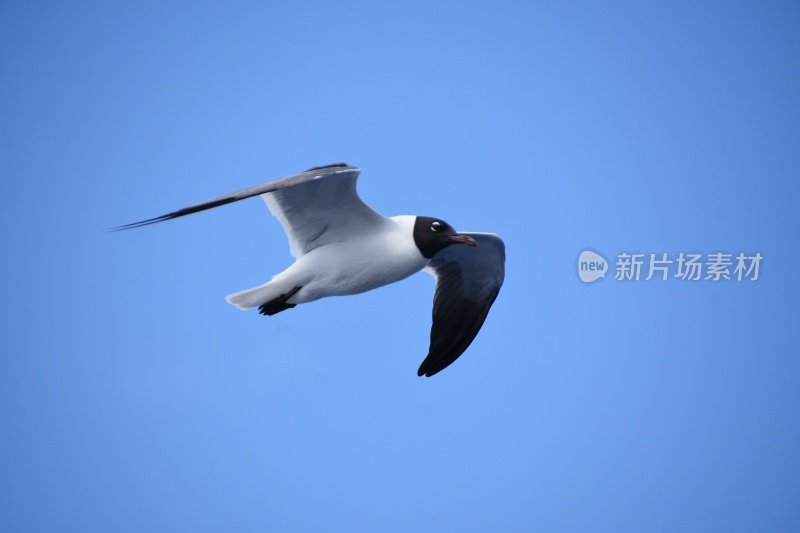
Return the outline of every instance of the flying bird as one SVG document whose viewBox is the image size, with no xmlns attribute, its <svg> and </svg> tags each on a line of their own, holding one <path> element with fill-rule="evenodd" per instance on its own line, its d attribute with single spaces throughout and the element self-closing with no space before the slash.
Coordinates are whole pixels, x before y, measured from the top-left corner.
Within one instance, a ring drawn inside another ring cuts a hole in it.
<svg viewBox="0 0 800 533">
<path fill-rule="evenodd" d="M 416 373 L 430 377 L 453 363 L 471 344 L 483 324 L 504 280 L 505 246 L 498 235 L 487 233 L 457 233 L 446 221 L 433 217 L 404 215 L 385 218 L 365 204 L 357 194 L 356 185 L 361 169 L 342 163 L 319 167 L 235 192 L 153 218 L 113 228 L 119 230 L 135 228 L 173 219 L 259 195 L 264 199 L 270 211 L 281 223 L 289 241 L 291 255 L 296 259 L 292 265 L 263 285 L 229 295 L 225 300 L 243 310 L 257 308 L 261 314 L 271 316 L 288 309 L 326 297 L 361 293 L 402 280 L 423 269 L 436 278 L 429 352 Z"/>
</svg>

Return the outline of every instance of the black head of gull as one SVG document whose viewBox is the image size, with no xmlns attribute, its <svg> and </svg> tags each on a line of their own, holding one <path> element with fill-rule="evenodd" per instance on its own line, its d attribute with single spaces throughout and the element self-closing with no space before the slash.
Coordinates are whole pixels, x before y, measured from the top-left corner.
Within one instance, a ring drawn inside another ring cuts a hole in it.
<svg viewBox="0 0 800 533">
<path fill-rule="evenodd" d="M 418 375 L 432 376 L 451 364 L 468 348 L 482 326 L 504 280 L 505 245 L 497 235 L 486 233 L 460 233 L 442 219 L 423 216 L 384 217 L 365 204 L 355 191 L 360 169 L 343 163 L 310 168 L 304 172 L 228 194 L 153 218 L 115 228 L 121 230 L 157 223 L 260 195 L 285 230 L 295 262 L 262 285 L 229 295 L 227 301 L 241 309 L 257 308 L 261 314 L 272 315 L 324 297 L 362 293 L 400 280 L 424 269 L 436 278 L 429 352 L 418 371 Z"/>
<path fill-rule="evenodd" d="M 460 234 L 451 226 L 447 223 L 439 219 L 423 216 L 417 216 L 414 224 L 413 235 L 414 241 L 424 258 L 430 259 L 442 250 L 454 244 L 462 244 L 470 246 L 477 246 L 475 239 L 467 235 Z"/>
</svg>

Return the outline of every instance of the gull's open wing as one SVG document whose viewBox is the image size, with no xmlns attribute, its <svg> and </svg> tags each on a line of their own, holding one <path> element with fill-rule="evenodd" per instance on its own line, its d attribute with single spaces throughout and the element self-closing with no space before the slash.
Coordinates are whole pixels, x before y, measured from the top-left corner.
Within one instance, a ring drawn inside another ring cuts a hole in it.
<svg viewBox="0 0 800 533">
<path fill-rule="evenodd" d="M 119 230 L 135 228 L 177 218 L 259 195 L 264 198 L 272 214 L 279 219 L 289 240 L 292 255 L 298 257 L 317 247 L 349 238 L 363 231 L 374 230 L 375 224 L 386 224 L 388 220 L 373 210 L 362 201 L 356 192 L 356 182 L 361 170 L 343 163 L 314 168 L 301 173 L 238 191 L 153 218 L 115 228 Z"/>
<path fill-rule="evenodd" d="M 432 313 L 433 322 L 431 330 L 429 353 L 418 369 L 418 375 L 432 376 L 450 365 L 467 349 L 481 328 L 504 280 L 505 248 L 503 241 L 496 235 L 484 233 L 465 233 L 477 241 L 478 247 L 449 246 L 434 256 L 426 268 L 437 280 Z"/>
</svg>

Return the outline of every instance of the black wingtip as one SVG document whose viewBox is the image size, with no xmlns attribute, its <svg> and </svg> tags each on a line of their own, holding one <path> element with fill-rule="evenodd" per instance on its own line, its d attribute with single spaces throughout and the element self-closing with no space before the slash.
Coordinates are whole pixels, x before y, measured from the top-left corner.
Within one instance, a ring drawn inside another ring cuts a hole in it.
<svg viewBox="0 0 800 533">
<path fill-rule="evenodd" d="M 170 220 L 209 209 L 231 203 L 244 198 L 242 197 L 233 196 L 231 197 L 223 197 L 185 208 L 156 217 L 116 227 L 110 231 L 119 231 L 137 228 L 154 224 Z"/>
<path fill-rule="evenodd" d="M 171 219 L 167 216 L 163 216 L 132 223 L 119 226 L 113 227 L 108 230 L 110 232 L 117 232 L 132 229 L 149 225 Z"/>
<path fill-rule="evenodd" d="M 436 374 L 444 368 L 444 367 L 437 369 L 433 370 L 430 365 L 426 365 L 424 361 L 423 364 L 419 368 L 417 372 L 418 377 L 426 376 L 424 377 L 430 377 Z"/>
</svg>

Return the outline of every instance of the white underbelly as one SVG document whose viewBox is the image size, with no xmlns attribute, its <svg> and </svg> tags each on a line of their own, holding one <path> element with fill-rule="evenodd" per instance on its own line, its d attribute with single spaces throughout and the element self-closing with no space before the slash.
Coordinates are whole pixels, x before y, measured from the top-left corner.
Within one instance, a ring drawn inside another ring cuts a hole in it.
<svg viewBox="0 0 800 533">
<path fill-rule="evenodd" d="M 413 245 L 399 245 L 384 238 L 373 238 L 354 242 L 334 243 L 320 247 L 303 256 L 284 273 L 296 281 L 297 285 L 304 287 L 290 300 L 294 303 L 306 303 L 323 297 L 355 294 L 371 290 L 403 279 L 419 271 L 426 265 L 427 261 Z"/>
</svg>

